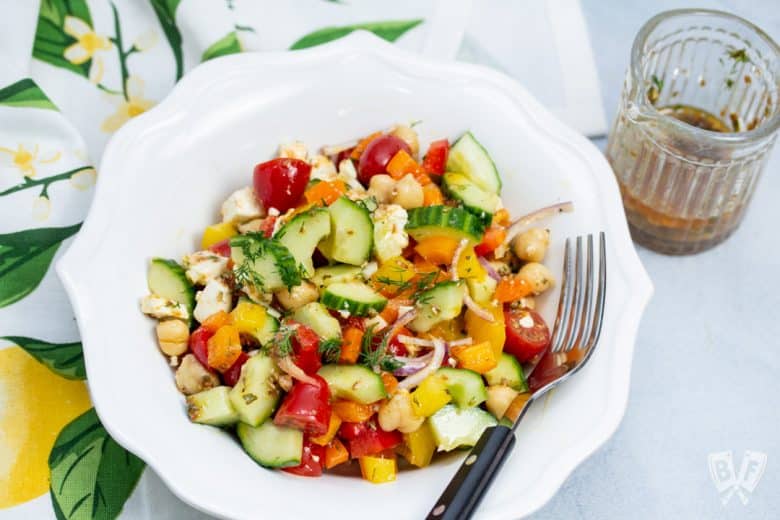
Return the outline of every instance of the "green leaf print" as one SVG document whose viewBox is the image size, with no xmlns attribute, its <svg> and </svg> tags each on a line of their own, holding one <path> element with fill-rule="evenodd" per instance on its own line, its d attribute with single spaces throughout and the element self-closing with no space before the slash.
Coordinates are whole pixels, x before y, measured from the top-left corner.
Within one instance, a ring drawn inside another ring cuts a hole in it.
<svg viewBox="0 0 780 520">
<path fill-rule="evenodd" d="M 232 31 L 222 38 L 207 48 L 203 53 L 201 60 L 203 62 L 218 57 L 241 52 L 242 50 L 240 42 L 235 31 Z"/>
<path fill-rule="evenodd" d="M 182 37 L 175 23 L 175 12 L 181 0 L 149 0 L 155 12 L 172 50 L 176 64 L 176 82 L 183 76 L 183 62 Z"/>
<path fill-rule="evenodd" d="M 70 70 L 87 78 L 91 65 L 91 58 L 81 63 L 75 63 L 65 58 L 65 50 L 78 41 L 65 32 L 64 28 L 66 16 L 70 16 L 80 19 L 92 28 L 93 23 L 86 0 L 42 0 L 39 13 L 33 48 L 33 56 L 52 65 Z"/>
<path fill-rule="evenodd" d="M 113 520 L 119 515 L 126 501 L 134 489 L 145 467 L 144 462 L 118 445 L 108 434 L 100 422 L 93 408 L 71 422 L 60 432 L 50 453 L 48 462 L 51 473 L 50 484 L 50 493 L 56 516 L 61 520 Z"/>
<path fill-rule="evenodd" d="M 367 30 L 384 39 L 391 42 L 395 41 L 402 35 L 411 29 L 422 23 L 423 19 L 416 19 L 414 20 L 405 20 L 373 22 L 337 27 L 327 27 L 313 32 L 306 35 L 291 45 L 290 50 L 302 49 L 322 44 L 345 36 L 356 30 Z"/>
<path fill-rule="evenodd" d="M 32 79 L 27 78 L 19 81 L 0 90 L 0 105 L 16 107 L 25 107 L 57 110 L 57 108 L 34 82 Z"/>
<path fill-rule="evenodd" d="M 79 230 L 81 223 L 68 227 L 31 229 L 13 233 L 0 235 L 0 309 L 21 299 L 33 291 L 44 277 L 55 254 L 64 240 L 74 235 Z"/>
<path fill-rule="evenodd" d="M 55 373 L 67 379 L 82 380 L 86 378 L 81 342 L 65 343 L 57 344 L 31 338 L 16 336 L 5 336 L 0 338 L 19 346 Z"/>
</svg>

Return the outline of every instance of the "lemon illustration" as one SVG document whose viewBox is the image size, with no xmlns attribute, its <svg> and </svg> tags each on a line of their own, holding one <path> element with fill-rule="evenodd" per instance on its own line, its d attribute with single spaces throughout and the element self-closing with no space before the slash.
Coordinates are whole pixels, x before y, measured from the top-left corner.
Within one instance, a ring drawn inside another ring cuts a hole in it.
<svg viewBox="0 0 780 520">
<path fill-rule="evenodd" d="M 23 503 L 47 492 L 49 484 L 48 456 L 56 438 L 63 427 L 91 407 L 86 386 L 83 381 L 71 381 L 58 376 L 17 346 L 0 350 L 0 509 Z"/>
</svg>

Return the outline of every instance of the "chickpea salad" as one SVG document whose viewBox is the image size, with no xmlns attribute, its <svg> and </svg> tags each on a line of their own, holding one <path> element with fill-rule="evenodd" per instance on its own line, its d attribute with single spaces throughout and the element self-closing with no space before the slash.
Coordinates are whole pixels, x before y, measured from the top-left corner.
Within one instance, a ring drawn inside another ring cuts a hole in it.
<svg viewBox="0 0 780 520">
<path fill-rule="evenodd" d="M 252 185 L 234 191 L 221 206 L 221 221 L 204 229 L 200 250 L 187 255 L 180 261 L 153 257 L 148 268 L 149 294 L 141 300 L 141 311 L 157 320 L 156 331 L 159 347 L 174 369 L 176 386 L 186 397 L 186 410 L 192 422 L 224 428 L 234 432 L 247 454 L 260 465 L 304 476 L 320 476 L 324 471 L 354 465 L 370 483 L 395 481 L 399 460 L 416 467 L 428 466 L 436 453 L 474 445 L 484 429 L 498 423 L 517 396 L 531 396 L 524 368 L 538 361 L 550 344 L 550 328 L 535 310 L 535 298 L 554 286 L 554 276 L 543 263 L 551 234 L 537 222 L 572 208 L 570 203 L 555 204 L 513 220 L 499 198 L 502 182 L 494 162 L 472 133 L 431 142 L 421 160 L 418 135 L 411 126 L 399 125 L 342 145 L 326 146 L 314 155 L 300 141 L 281 146 L 277 157 L 254 167 Z"/>
</svg>

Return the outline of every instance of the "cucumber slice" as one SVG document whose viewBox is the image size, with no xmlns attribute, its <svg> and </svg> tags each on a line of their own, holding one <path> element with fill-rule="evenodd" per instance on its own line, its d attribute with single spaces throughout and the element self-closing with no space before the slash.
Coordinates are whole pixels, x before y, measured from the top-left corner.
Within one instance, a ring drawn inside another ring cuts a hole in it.
<svg viewBox="0 0 780 520">
<path fill-rule="evenodd" d="M 487 400 L 487 392 L 481 376 L 477 373 L 471 370 L 450 368 L 441 368 L 436 372 L 444 378 L 448 393 L 451 395 L 454 401 L 459 408 L 465 408 L 477 406 Z"/>
<path fill-rule="evenodd" d="M 446 171 L 461 172 L 478 186 L 490 193 L 499 194 L 502 186 L 501 180 L 495 165 L 485 148 L 478 142 L 470 132 L 467 132 L 457 140 L 450 149 L 446 166 Z"/>
<path fill-rule="evenodd" d="M 260 290 L 268 292 L 287 287 L 287 288 L 301 284 L 300 272 L 295 258 L 285 246 L 274 240 L 268 239 L 259 234 L 248 234 L 234 237 L 230 240 L 231 252 L 231 257 L 234 263 L 234 274 L 239 285 L 249 284 Z"/>
<path fill-rule="evenodd" d="M 485 378 L 489 386 L 498 385 L 506 385 L 521 393 L 529 391 L 522 367 L 518 360 L 514 356 L 507 353 L 502 353 L 500 358 L 496 367 L 484 374 Z"/>
<path fill-rule="evenodd" d="M 336 265 L 332 266 L 327 266 L 316 269 L 311 281 L 317 286 L 318 290 L 321 290 L 333 283 L 339 283 L 357 281 L 363 281 L 362 270 L 360 267 L 348 265 Z"/>
<path fill-rule="evenodd" d="M 147 274 L 147 279 L 148 287 L 151 293 L 177 302 L 185 306 L 188 312 L 191 317 L 195 304 L 195 289 L 192 283 L 187 279 L 184 268 L 174 260 L 159 258 L 152 258 Z"/>
<path fill-rule="evenodd" d="M 409 328 L 417 332 L 426 332 L 438 323 L 456 318 L 461 312 L 463 304 L 465 287 L 461 281 L 446 281 L 438 284 L 419 295 L 415 303 L 418 313 L 414 320 L 410 321 Z"/>
<path fill-rule="evenodd" d="M 294 320 L 312 329 L 321 339 L 341 339 L 341 326 L 337 319 L 330 315 L 327 309 L 320 302 L 311 302 L 296 309 L 293 315 Z"/>
<path fill-rule="evenodd" d="M 231 402 L 229 396 L 230 388 L 226 386 L 218 386 L 186 397 L 187 411 L 190 420 L 196 423 L 217 426 L 224 426 L 236 423 L 239 419 L 238 414 Z"/>
<path fill-rule="evenodd" d="M 475 445 L 485 429 L 497 424 L 495 417 L 478 407 L 474 407 L 461 409 L 454 405 L 448 404 L 439 410 L 428 419 L 431 429 L 439 451 L 450 451 L 459 447 L 470 447 Z"/>
<path fill-rule="evenodd" d="M 230 401 L 237 412 L 240 421 L 251 426 L 257 426 L 270 417 L 278 404 L 280 393 L 274 382 L 276 374 L 276 368 L 272 359 L 262 354 L 256 354 L 248 359 L 242 367 L 241 374 L 237 383 L 230 391 Z"/>
<path fill-rule="evenodd" d="M 481 279 L 475 278 L 469 278 L 465 279 L 472 299 L 480 303 L 490 302 L 493 298 L 498 282 L 489 276 L 485 276 Z"/>
<path fill-rule="evenodd" d="M 275 426 L 272 421 L 267 421 L 258 427 L 253 427 L 239 422 L 237 428 L 237 434 L 245 451 L 259 464 L 265 467 L 274 468 L 288 467 L 300 465 L 303 451 L 303 432 L 292 428 Z"/>
<path fill-rule="evenodd" d="M 408 221 L 405 229 L 415 240 L 420 241 L 431 236 L 445 236 L 457 240 L 466 239 L 473 245 L 481 242 L 485 226 L 474 214 L 462 208 L 443 206 L 428 206 L 426 207 L 414 208 L 408 211 Z"/>
<path fill-rule="evenodd" d="M 343 398 L 365 404 L 370 404 L 386 397 L 387 393 L 383 382 L 379 374 L 362 365 L 341 365 L 329 364 L 322 367 L 317 373 L 327 381 L 333 399 Z"/>
<path fill-rule="evenodd" d="M 274 235 L 274 239 L 286 247 L 294 257 L 303 277 L 310 278 L 314 273 L 314 268 L 312 260 L 312 256 L 317 244 L 329 234 L 331 229 L 329 211 L 324 208 L 314 208 L 296 216 L 288 222 Z"/>
<path fill-rule="evenodd" d="M 448 172 L 443 175 L 442 182 L 442 187 L 452 198 L 461 202 L 464 208 L 476 215 L 486 226 L 491 223 L 493 214 L 496 212 L 500 204 L 500 198 L 494 193 L 485 191 L 478 186 L 463 174 L 452 172 Z"/>
<path fill-rule="evenodd" d="M 358 266 L 368 260 L 371 250 L 373 239 L 373 225 L 368 210 L 364 207 L 346 197 L 342 196 L 328 207 L 331 219 L 331 228 L 330 235 L 319 244 L 319 249 L 326 258 L 333 261 Z"/>
<path fill-rule="evenodd" d="M 347 282 L 343 283 L 333 283 L 326 287 L 321 296 L 321 302 L 328 308 L 336 310 L 346 311 L 355 316 L 366 316 L 382 310 L 387 305 L 387 299 L 362 282 Z"/>
</svg>

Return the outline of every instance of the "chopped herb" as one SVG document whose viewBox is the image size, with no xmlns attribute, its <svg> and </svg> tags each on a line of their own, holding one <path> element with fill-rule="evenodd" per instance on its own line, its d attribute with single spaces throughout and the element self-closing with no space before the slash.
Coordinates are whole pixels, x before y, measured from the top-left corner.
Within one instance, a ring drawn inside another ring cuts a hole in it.
<svg viewBox="0 0 780 520">
<path fill-rule="evenodd" d="M 732 89 L 735 83 L 733 79 L 727 77 L 725 80 L 725 85 L 727 89 Z"/>
<path fill-rule="evenodd" d="M 318 352 L 324 357 L 326 362 L 333 363 L 337 362 L 340 356 L 342 343 L 340 339 L 336 338 L 329 339 L 320 341 Z"/>
<path fill-rule="evenodd" d="M 659 94 L 663 89 L 664 83 L 664 81 L 660 79 L 655 75 L 651 75 L 651 80 L 653 84 L 658 90 Z"/>
<path fill-rule="evenodd" d="M 286 324 L 281 324 L 273 338 L 266 347 L 266 352 L 274 348 L 274 353 L 280 357 L 285 357 L 289 355 L 293 352 L 292 338 L 295 334 L 296 328 Z"/>
<path fill-rule="evenodd" d="M 740 49 L 734 49 L 727 51 L 730 58 L 736 62 L 747 63 L 751 62 L 748 56 L 745 48 Z"/>
<path fill-rule="evenodd" d="M 388 334 L 386 333 L 380 344 L 377 348 L 373 347 L 375 336 L 374 330 L 376 326 L 372 324 L 365 331 L 361 344 L 361 351 L 359 359 L 359 363 L 375 370 L 393 371 L 403 365 L 394 356 L 387 354 L 387 345 L 390 339 Z"/>
</svg>

